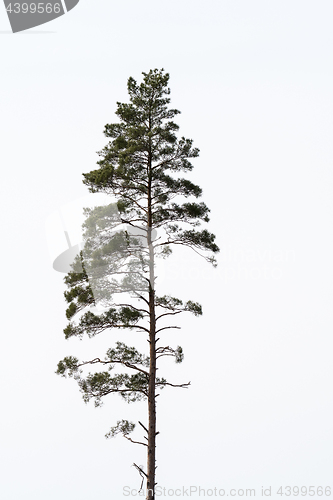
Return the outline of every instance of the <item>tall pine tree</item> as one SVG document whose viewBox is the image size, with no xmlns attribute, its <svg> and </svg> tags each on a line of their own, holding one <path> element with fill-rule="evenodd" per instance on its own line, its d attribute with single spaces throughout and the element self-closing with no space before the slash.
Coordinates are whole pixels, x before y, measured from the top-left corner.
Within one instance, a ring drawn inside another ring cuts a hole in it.
<svg viewBox="0 0 333 500">
<path fill-rule="evenodd" d="M 215 236 L 206 229 L 199 228 L 202 222 L 207 223 L 209 210 L 205 203 L 194 201 L 202 195 L 202 189 L 187 179 L 179 176 L 180 172 L 190 172 L 193 168 L 190 160 L 197 157 L 199 152 L 193 145 L 193 141 L 182 137 L 177 139 L 178 125 L 172 120 L 180 111 L 169 108 L 169 73 L 155 69 L 143 74 L 143 81 L 139 84 L 132 78 L 128 78 L 129 103 L 117 103 L 118 122 L 106 125 L 104 133 L 110 141 L 99 154 L 98 168 L 84 175 L 84 181 L 91 193 L 102 192 L 111 195 L 117 201 L 106 206 L 86 210 L 86 220 L 84 224 L 84 247 L 65 279 L 68 288 L 65 297 L 69 305 L 66 313 L 69 323 L 64 332 L 66 338 L 87 335 L 91 337 L 111 329 L 128 329 L 147 335 L 149 350 L 143 353 L 119 341 L 108 350 L 105 357 L 83 362 L 74 357 L 67 357 L 58 363 L 57 374 L 75 377 L 86 402 L 93 398 L 97 407 L 107 394 L 118 393 L 128 402 L 147 400 L 147 424 L 139 423 L 145 435 L 141 442 L 131 437 L 135 423 L 120 419 L 107 435 L 114 436 L 119 433 L 131 441 L 147 447 L 147 470 L 135 465 L 141 475 L 146 481 L 146 499 L 155 499 L 155 492 L 156 407 L 157 390 L 167 386 L 186 387 L 190 384 L 174 384 L 156 375 L 158 360 L 164 356 L 172 356 L 177 363 L 183 360 L 183 348 L 160 344 L 160 332 L 177 327 L 165 321 L 187 310 L 197 316 L 202 314 L 201 305 L 190 300 L 186 302 L 170 295 L 159 296 L 156 289 L 155 260 L 170 254 L 174 245 L 184 245 L 198 253 L 215 266 L 216 262 L 214 255 L 219 249 L 215 242 Z M 100 371 L 85 374 L 84 368 L 90 365 L 99 365 Z M 125 369 L 124 373 L 112 372 L 117 365 Z"/>
</svg>

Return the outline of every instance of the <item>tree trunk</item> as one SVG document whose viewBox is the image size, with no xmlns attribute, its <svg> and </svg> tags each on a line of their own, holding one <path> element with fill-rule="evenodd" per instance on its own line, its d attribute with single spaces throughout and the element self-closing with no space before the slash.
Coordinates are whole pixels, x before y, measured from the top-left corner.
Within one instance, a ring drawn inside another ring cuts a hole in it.
<svg viewBox="0 0 333 500">
<path fill-rule="evenodd" d="M 148 394 L 148 438 L 147 461 L 147 487 L 146 500 L 154 500 L 155 480 L 155 472 L 156 468 L 155 464 L 156 436 L 156 396 L 155 394 L 156 388 L 155 384 L 156 380 L 156 329 L 155 306 L 155 287 L 154 264 L 154 251 L 152 239 L 152 198 L 151 169 L 152 165 L 151 154 L 151 138 L 150 141 L 148 167 L 148 224 L 147 233 L 149 252 L 149 299 L 150 331 L 149 335 L 150 353 L 149 381 Z M 149 129 L 151 129 L 151 117 L 149 120 Z"/>
<path fill-rule="evenodd" d="M 155 462 L 156 418 L 155 390 L 156 370 L 156 348 L 155 344 L 156 340 L 155 335 L 155 308 L 154 291 L 152 288 L 149 293 L 150 323 L 150 361 L 149 378 L 148 401 L 148 418 L 149 422 L 148 427 L 148 438 L 147 461 L 147 500 L 152 500 L 156 497 L 154 495 L 155 481 Z"/>
</svg>

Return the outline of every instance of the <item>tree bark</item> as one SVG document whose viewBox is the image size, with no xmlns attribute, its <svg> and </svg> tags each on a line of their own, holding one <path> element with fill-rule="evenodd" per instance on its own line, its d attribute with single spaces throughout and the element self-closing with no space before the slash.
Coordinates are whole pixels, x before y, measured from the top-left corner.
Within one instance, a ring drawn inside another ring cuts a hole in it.
<svg viewBox="0 0 333 500">
<path fill-rule="evenodd" d="M 156 424 L 155 379 L 156 381 L 156 349 L 155 326 L 155 310 L 154 291 L 151 287 L 149 294 L 150 322 L 150 336 L 149 340 L 150 344 L 150 362 L 149 377 L 148 400 L 148 438 L 147 461 L 147 500 L 152 500 L 156 497 L 154 496 L 155 480 L 155 468 Z"/>
<path fill-rule="evenodd" d="M 147 460 L 147 487 L 146 500 L 154 500 L 155 482 L 155 472 L 156 468 L 155 461 L 156 439 L 156 385 L 156 328 L 155 305 L 155 287 L 154 264 L 154 251 L 152 239 L 152 171 L 151 148 L 151 138 L 149 143 L 148 172 L 148 222 L 147 235 L 149 251 L 149 305 L 150 327 L 149 339 L 150 349 L 149 384 L 148 389 L 148 437 Z M 149 122 L 149 129 L 151 129 L 151 116 Z"/>
</svg>

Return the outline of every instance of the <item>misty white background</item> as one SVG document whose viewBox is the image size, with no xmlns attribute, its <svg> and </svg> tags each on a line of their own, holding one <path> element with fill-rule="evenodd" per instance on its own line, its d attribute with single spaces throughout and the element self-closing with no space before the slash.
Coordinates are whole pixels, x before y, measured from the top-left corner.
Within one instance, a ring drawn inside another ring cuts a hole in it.
<svg viewBox="0 0 333 500">
<path fill-rule="evenodd" d="M 66 355 L 100 355 L 117 340 L 133 339 L 115 331 L 95 341 L 65 340 L 62 331 L 66 325 L 63 276 L 53 270 L 44 226 L 48 216 L 63 205 L 88 194 L 80 175 L 95 168 L 98 150 L 107 143 L 102 133 L 105 124 L 115 121 L 116 101 L 127 100 L 126 82 L 129 75 L 139 80 L 143 71 L 162 67 L 171 74 L 172 105 L 183 112 L 178 118 L 182 134 L 193 139 L 202 152 L 190 177 L 203 188 L 203 199 L 211 209 L 210 230 L 216 234 L 221 250 L 216 271 L 188 249 L 165 262 L 169 267 L 160 280 L 161 290 L 203 303 L 204 315 L 200 318 L 182 316 L 182 330 L 168 333 L 166 343 L 183 345 L 186 359 L 180 367 L 170 361 L 164 373 L 174 382 L 192 382 L 190 390 L 164 389 L 158 401 L 157 481 L 168 488 L 196 485 L 205 488 L 255 488 L 259 497 L 262 487 L 272 486 L 272 498 L 279 486 L 332 486 L 332 391 L 332 303 L 333 253 L 332 220 L 333 155 L 332 92 L 333 7 L 330 1 L 186 0 L 163 2 L 149 0 L 113 2 L 82 0 L 70 13 L 48 24 L 25 33 L 12 35 L 4 7 L 0 6 L 1 90 L 0 94 L 1 166 L 1 355 L 0 496 L 7 500 L 37 500 L 123 498 L 122 487 L 140 488 L 140 478 L 131 463 L 145 464 L 145 450 L 120 438 L 107 441 L 103 435 L 121 418 L 145 419 L 145 404 L 124 404 L 117 395 L 110 396 L 101 410 L 84 404 L 75 383 L 55 376 L 56 363 Z"/>
</svg>

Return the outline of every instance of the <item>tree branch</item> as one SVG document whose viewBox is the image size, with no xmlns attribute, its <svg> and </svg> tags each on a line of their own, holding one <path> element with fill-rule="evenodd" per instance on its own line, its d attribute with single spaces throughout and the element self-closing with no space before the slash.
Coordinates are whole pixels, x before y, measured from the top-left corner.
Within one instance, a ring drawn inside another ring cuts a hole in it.
<svg viewBox="0 0 333 500">
<path fill-rule="evenodd" d="M 149 477 L 147 475 L 137 464 L 133 463 L 133 464 L 137 470 L 141 472 L 143 474 L 144 474 L 145 477 Z"/>
<path fill-rule="evenodd" d="M 148 315 L 149 315 L 149 311 L 143 309 L 137 308 L 134 306 L 130 304 L 124 303 L 120 303 L 118 304 L 118 303 L 113 305 L 117 306 L 115 307 L 125 306 L 129 307 L 138 312 L 142 312 L 147 314 Z"/>
<path fill-rule="evenodd" d="M 136 441 L 132 439 L 126 435 L 124 433 L 123 437 L 124 437 L 131 442 L 135 444 L 140 444 L 144 446 L 149 446 L 145 443 L 141 443 L 143 442 Z"/>
<path fill-rule="evenodd" d="M 142 369 L 131 363 L 119 360 L 105 361 L 100 360 L 100 358 L 96 358 L 90 361 L 83 362 L 77 365 L 79 367 L 89 364 L 95 364 L 99 363 L 104 365 L 109 364 L 122 364 L 122 365 L 127 367 L 138 371 L 143 373 L 149 377 L 149 373 L 143 369 Z"/>
<path fill-rule="evenodd" d="M 139 425 L 148 433 L 146 434 L 149 434 L 148 429 L 139 421 L 138 420 Z"/>
<path fill-rule="evenodd" d="M 164 313 L 156 317 L 156 321 L 162 317 L 165 316 L 170 315 L 174 315 L 178 314 L 182 312 L 184 312 L 184 310 L 179 310 L 177 311 L 168 313 Z M 158 307 L 162 307 L 166 308 L 171 309 L 171 307 L 169 308 L 165 306 L 159 305 L 158 303 Z"/>
<path fill-rule="evenodd" d="M 181 329 L 181 327 L 177 326 L 167 326 L 169 327 L 164 327 L 157 330 L 156 329 L 156 333 L 157 333 L 163 330 L 168 329 Z"/>
<path fill-rule="evenodd" d="M 191 385 L 191 382 L 186 383 L 182 384 L 174 384 L 167 382 L 157 382 L 156 385 L 162 386 L 166 385 L 174 387 L 185 388 L 186 388 Z"/>
</svg>

